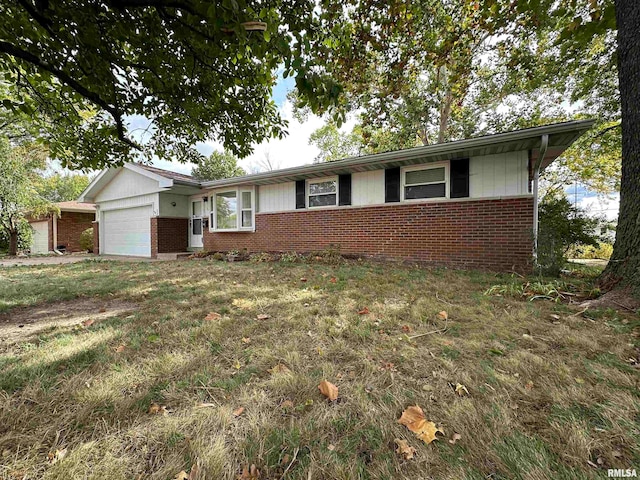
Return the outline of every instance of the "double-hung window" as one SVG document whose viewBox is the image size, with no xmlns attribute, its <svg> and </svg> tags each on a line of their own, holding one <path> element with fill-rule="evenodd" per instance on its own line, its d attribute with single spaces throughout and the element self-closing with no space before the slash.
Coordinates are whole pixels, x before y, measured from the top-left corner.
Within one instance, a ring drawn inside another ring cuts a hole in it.
<svg viewBox="0 0 640 480">
<path fill-rule="evenodd" d="M 338 179 L 334 177 L 333 178 L 329 178 L 314 180 L 308 180 L 307 184 L 308 186 L 308 207 L 317 207 L 336 206 L 338 201 Z"/>
<path fill-rule="evenodd" d="M 441 164 L 427 167 L 413 167 L 406 169 L 402 172 L 403 188 L 403 200 L 409 200 L 439 198 L 446 198 L 448 194 L 447 178 L 448 174 L 446 165 Z"/>
<path fill-rule="evenodd" d="M 211 230 L 216 231 L 230 231 L 253 230 L 254 220 L 254 189 L 233 189 L 233 190 L 217 192 L 211 196 L 212 207 L 211 210 Z"/>
</svg>

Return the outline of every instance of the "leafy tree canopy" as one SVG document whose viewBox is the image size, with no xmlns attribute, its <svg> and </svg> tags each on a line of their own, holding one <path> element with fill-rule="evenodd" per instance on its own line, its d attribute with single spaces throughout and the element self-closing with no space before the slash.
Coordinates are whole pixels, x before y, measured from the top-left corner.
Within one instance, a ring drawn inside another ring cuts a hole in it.
<svg viewBox="0 0 640 480">
<path fill-rule="evenodd" d="M 185 161 L 196 161 L 200 156 L 193 147 L 195 143 L 215 137 L 231 152 L 244 157 L 251 152 L 251 145 L 267 138 L 284 136 L 286 124 L 271 97 L 277 69 L 283 67 L 286 76 L 295 76 L 298 95 L 315 111 L 324 111 L 336 102 L 341 90 L 316 64 L 318 16 L 311 1 L 277 0 L 273 2 L 181 0 L 108 0 L 104 2 L 81 0 L 72 4 L 59 1 L 10 0 L 0 5 L 0 82 L 10 93 L 3 101 L 3 108 L 38 118 L 40 130 L 49 143 L 51 156 L 74 168 L 99 168 L 153 155 Z M 131 120 L 149 119 L 151 123 L 140 128 L 132 128 Z"/>
<path fill-rule="evenodd" d="M 334 161 L 350 157 L 359 156 L 362 152 L 362 137 L 358 127 L 349 133 L 341 132 L 335 123 L 329 122 L 312 133 L 309 140 L 309 144 L 317 147 L 321 151 L 314 159 L 315 163 Z"/>
<path fill-rule="evenodd" d="M 232 153 L 225 151 L 214 151 L 209 157 L 201 159 L 192 170 L 192 175 L 199 180 L 215 180 L 245 175 L 244 169 L 238 166 L 238 159 Z"/>
<path fill-rule="evenodd" d="M 41 197 L 51 202 L 75 201 L 86 188 L 89 184 L 91 179 L 88 175 L 73 173 L 62 173 L 58 171 L 54 171 L 39 178 L 35 183 L 35 188 Z"/>
</svg>

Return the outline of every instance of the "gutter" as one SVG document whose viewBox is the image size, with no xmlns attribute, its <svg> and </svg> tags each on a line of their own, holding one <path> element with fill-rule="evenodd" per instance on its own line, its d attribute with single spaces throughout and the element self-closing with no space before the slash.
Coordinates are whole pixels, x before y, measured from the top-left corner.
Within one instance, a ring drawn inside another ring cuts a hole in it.
<svg viewBox="0 0 640 480">
<path fill-rule="evenodd" d="M 547 152 L 549 141 L 549 134 L 544 134 L 541 138 L 539 153 L 537 160 L 534 167 L 533 192 L 534 201 L 533 220 L 533 252 L 534 266 L 538 266 L 538 243 L 539 221 L 539 179 L 541 166 Z"/>
</svg>

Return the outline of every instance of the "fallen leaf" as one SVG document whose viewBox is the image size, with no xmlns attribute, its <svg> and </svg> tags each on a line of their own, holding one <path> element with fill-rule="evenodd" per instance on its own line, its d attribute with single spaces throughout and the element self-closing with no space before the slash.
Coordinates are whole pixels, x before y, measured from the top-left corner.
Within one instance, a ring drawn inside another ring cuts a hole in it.
<svg viewBox="0 0 640 480">
<path fill-rule="evenodd" d="M 332 277 L 330 280 L 331 283 L 336 283 L 337 281 L 336 277 Z"/>
<path fill-rule="evenodd" d="M 242 339 L 242 343 L 246 344 L 250 344 L 251 343 L 251 339 L 246 337 L 243 337 Z"/>
<path fill-rule="evenodd" d="M 555 314 L 551 314 L 550 317 L 555 320 L 560 320 L 561 317 L 559 315 Z"/>
<path fill-rule="evenodd" d="M 409 460 L 413 458 L 416 453 L 416 449 L 408 444 L 406 440 L 396 438 L 394 441 L 397 446 L 396 450 L 395 450 L 397 454 L 401 455 L 405 460 Z"/>
<path fill-rule="evenodd" d="M 281 363 L 280 363 L 268 370 L 271 374 L 284 373 L 282 374 L 288 373 L 292 372 L 291 371 L 287 366 Z"/>
<path fill-rule="evenodd" d="M 240 370 L 241 369 L 241 365 L 239 361 L 240 360 L 236 360 L 234 366 L 234 367 L 236 370 Z"/>
<path fill-rule="evenodd" d="M 48 464 L 53 465 L 60 461 L 66 456 L 67 452 L 67 448 L 63 449 L 56 449 L 55 452 L 49 453 L 47 457 L 48 457 Z"/>
<path fill-rule="evenodd" d="M 407 333 L 411 333 L 412 329 L 409 325 L 403 325 L 401 328 L 402 332 Z"/>
<path fill-rule="evenodd" d="M 268 314 L 258 314 L 256 317 L 257 320 L 266 320 L 272 317 Z"/>
<path fill-rule="evenodd" d="M 448 314 L 445 310 L 441 311 L 437 314 L 437 318 L 440 320 L 447 320 L 448 318 Z"/>
<path fill-rule="evenodd" d="M 205 318 L 206 321 L 211 321 L 220 319 L 222 317 L 221 314 L 220 314 L 216 312 L 210 312 Z"/>
<path fill-rule="evenodd" d="M 335 401 L 338 397 L 338 388 L 333 384 L 325 380 L 324 380 L 319 384 L 318 388 L 322 394 L 326 397 L 331 401 Z"/>
<path fill-rule="evenodd" d="M 358 311 L 357 313 L 360 315 L 365 315 L 370 313 L 370 310 L 365 305 L 365 307 Z"/>
<path fill-rule="evenodd" d="M 102 307 L 99 309 L 99 313 L 104 313 L 108 310 L 104 307 Z"/>
<path fill-rule="evenodd" d="M 285 399 L 280 405 L 281 408 L 286 409 L 291 409 L 295 407 L 294 403 L 290 400 L 289 399 Z"/>
<path fill-rule="evenodd" d="M 577 377 L 575 379 L 576 383 L 580 384 L 584 384 L 585 383 L 584 379 Z"/>
<path fill-rule="evenodd" d="M 95 322 L 95 320 L 93 319 L 88 319 L 84 321 L 83 320 L 82 324 L 84 327 L 88 327 L 94 324 Z"/>
<path fill-rule="evenodd" d="M 152 403 L 149 408 L 148 410 L 148 414 L 156 414 L 167 415 L 168 413 L 166 406 L 162 406 L 156 403 Z"/>
<path fill-rule="evenodd" d="M 114 348 L 115 353 L 121 353 L 125 350 L 125 346 L 126 345 L 122 344 L 117 347 Z"/>
<path fill-rule="evenodd" d="M 455 389 L 455 393 L 462 397 L 462 396 L 469 395 L 469 392 L 466 386 L 462 384 L 458 383 L 457 382 Z"/>
<path fill-rule="evenodd" d="M 218 405 L 219 404 L 211 403 L 202 403 L 198 405 L 197 406 L 197 407 L 202 408 L 217 407 Z"/>
<path fill-rule="evenodd" d="M 181 470 L 174 478 L 174 480 L 189 480 L 189 475 L 185 472 L 187 471 Z"/>
<path fill-rule="evenodd" d="M 458 442 L 457 441 L 461 440 L 462 436 L 460 434 L 456 433 L 454 433 L 449 441 L 450 444 L 454 445 Z"/>
<path fill-rule="evenodd" d="M 330 444 L 329 444 L 327 448 L 330 451 L 334 451 L 336 447 L 334 446 L 336 445 Z"/>
<path fill-rule="evenodd" d="M 242 407 L 239 407 L 233 411 L 233 415 L 236 417 L 239 417 L 244 412 L 245 408 L 241 406 Z"/>
<path fill-rule="evenodd" d="M 532 381 L 528 381 L 525 385 L 525 388 L 528 390 L 532 390 L 534 386 L 534 383 Z"/>
<path fill-rule="evenodd" d="M 417 405 L 411 406 L 404 410 L 398 422 L 399 423 L 406 426 L 409 430 L 415 433 L 418 438 L 429 444 L 437 438 L 436 436 L 438 432 L 444 435 L 444 431 L 436 426 L 435 423 L 426 420 L 425 416 L 421 408 Z"/>
<path fill-rule="evenodd" d="M 307 278 L 303 277 L 299 279 L 301 280 L 299 281 L 303 282 L 307 282 Z"/>
<path fill-rule="evenodd" d="M 237 475 L 237 480 L 259 480 L 261 473 L 253 463 L 250 467 L 244 467 L 241 474 Z"/>
</svg>

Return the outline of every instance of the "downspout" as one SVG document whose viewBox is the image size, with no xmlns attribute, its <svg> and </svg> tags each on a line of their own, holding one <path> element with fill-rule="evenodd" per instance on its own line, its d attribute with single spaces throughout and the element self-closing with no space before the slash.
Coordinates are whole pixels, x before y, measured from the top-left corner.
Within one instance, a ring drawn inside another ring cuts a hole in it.
<svg viewBox="0 0 640 480">
<path fill-rule="evenodd" d="M 53 216 L 53 252 L 59 255 L 64 255 L 58 250 L 57 249 L 57 239 L 58 241 L 57 234 L 57 214 L 54 213 Z"/>
<path fill-rule="evenodd" d="M 533 207 L 533 238 L 534 242 L 533 251 L 534 266 L 538 266 L 538 241 L 539 219 L 539 213 L 538 209 L 539 205 L 539 178 L 541 166 L 548 148 L 549 138 L 548 134 L 542 135 L 538 158 L 534 166 L 533 189 L 534 204 Z"/>
</svg>

